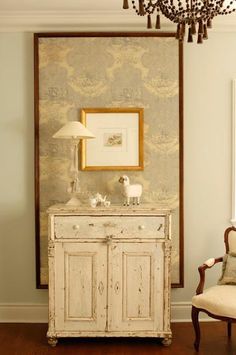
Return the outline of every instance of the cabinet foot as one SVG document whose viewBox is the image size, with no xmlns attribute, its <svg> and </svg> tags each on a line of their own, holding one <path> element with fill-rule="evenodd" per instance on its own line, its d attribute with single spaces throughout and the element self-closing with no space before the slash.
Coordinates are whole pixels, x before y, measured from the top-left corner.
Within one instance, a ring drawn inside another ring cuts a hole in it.
<svg viewBox="0 0 236 355">
<path fill-rule="evenodd" d="M 48 339 L 48 343 L 51 347 L 55 347 L 57 345 L 58 339 L 55 337 L 49 337 Z"/>
<path fill-rule="evenodd" d="M 169 337 L 165 337 L 164 339 L 163 337 L 162 344 L 164 346 L 170 346 L 172 342 L 172 339 Z"/>
</svg>

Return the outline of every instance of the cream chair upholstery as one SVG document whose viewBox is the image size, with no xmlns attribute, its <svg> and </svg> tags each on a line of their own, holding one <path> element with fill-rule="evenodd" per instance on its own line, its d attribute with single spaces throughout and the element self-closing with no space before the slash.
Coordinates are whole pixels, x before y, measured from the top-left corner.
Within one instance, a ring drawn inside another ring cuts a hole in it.
<svg viewBox="0 0 236 355">
<path fill-rule="evenodd" d="M 198 268 L 200 275 L 200 281 L 196 291 L 196 295 L 192 299 L 192 320 L 195 331 L 195 339 L 194 346 L 197 351 L 199 350 L 200 338 L 200 329 L 198 317 L 200 311 L 207 313 L 210 316 L 216 319 L 227 321 L 228 325 L 228 337 L 232 336 L 231 335 L 231 323 L 236 322 L 236 285 L 217 285 L 204 290 L 205 274 L 205 270 L 212 267 L 217 263 L 223 261 L 223 257 L 218 258 L 213 258 L 209 259 L 202 265 Z M 224 241 L 227 254 L 232 253 L 236 253 L 236 228 L 231 227 L 225 230 L 224 237 Z"/>
</svg>

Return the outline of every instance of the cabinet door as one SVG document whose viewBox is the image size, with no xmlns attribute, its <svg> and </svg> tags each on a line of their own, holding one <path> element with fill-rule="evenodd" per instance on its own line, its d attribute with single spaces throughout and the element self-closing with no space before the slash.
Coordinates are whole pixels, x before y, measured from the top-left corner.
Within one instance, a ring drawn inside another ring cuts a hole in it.
<svg viewBox="0 0 236 355">
<path fill-rule="evenodd" d="M 163 271 L 163 244 L 154 242 L 134 243 L 125 243 L 113 242 L 109 250 L 109 287 L 108 302 L 109 318 L 108 329 L 112 331 L 159 331 L 163 329 Z"/>
<path fill-rule="evenodd" d="M 94 331 L 105 330 L 106 324 L 107 281 L 107 246 L 101 243 L 57 243 L 55 250 L 55 326 L 57 331 L 61 330 L 80 331 Z"/>
</svg>

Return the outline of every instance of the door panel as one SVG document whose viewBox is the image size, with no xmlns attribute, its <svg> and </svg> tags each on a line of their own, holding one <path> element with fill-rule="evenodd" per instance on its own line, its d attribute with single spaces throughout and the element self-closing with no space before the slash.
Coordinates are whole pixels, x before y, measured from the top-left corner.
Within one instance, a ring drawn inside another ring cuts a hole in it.
<svg viewBox="0 0 236 355">
<path fill-rule="evenodd" d="M 56 245 L 56 263 L 55 268 L 56 286 L 55 299 L 56 329 L 73 330 L 105 330 L 106 322 L 107 280 L 106 282 L 107 266 L 107 247 L 101 243 L 60 243 Z"/>
<path fill-rule="evenodd" d="M 123 293 L 124 291 L 123 298 L 123 318 L 128 320 L 143 319 L 147 319 L 152 320 L 152 315 L 153 305 L 150 303 L 153 299 L 152 295 L 153 293 L 152 257 L 151 253 L 131 253 L 123 252 L 122 261 L 123 265 L 124 277 L 123 284 L 124 282 Z"/>
<path fill-rule="evenodd" d="M 110 247 L 109 254 L 109 280 L 110 280 L 108 300 L 109 304 L 109 330 L 116 331 L 126 330 L 135 331 L 135 330 L 150 331 L 161 330 L 163 327 L 163 254 L 162 243 L 122 243 L 114 242 Z"/>
<path fill-rule="evenodd" d="M 81 320 L 94 320 L 96 316 L 95 312 L 96 308 L 96 294 L 94 294 L 95 288 L 93 290 L 93 286 L 96 282 L 96 277 L 94 268 L 96 261 L 96 253 L 86 252 L 80 252 L 78 253 L 66 253 L 65 256 L 66 271 L 65 275 L 66 303 L 67 308 L 66 310 L 67 320 L 74 320 L 72 319 Z"/>
</svg>

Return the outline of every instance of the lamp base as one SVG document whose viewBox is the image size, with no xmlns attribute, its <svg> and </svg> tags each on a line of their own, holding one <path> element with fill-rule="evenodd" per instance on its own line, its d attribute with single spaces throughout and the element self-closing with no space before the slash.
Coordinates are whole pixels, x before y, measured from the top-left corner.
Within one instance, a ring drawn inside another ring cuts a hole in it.
<svg viewBox="0 0 236 355">
<path fill-rule="evenodd" d="M 66 204 L 66 205 L 71 206 L 81 206 L 81 201 L 76 197 L 72 197 Z"/>
</svg>

